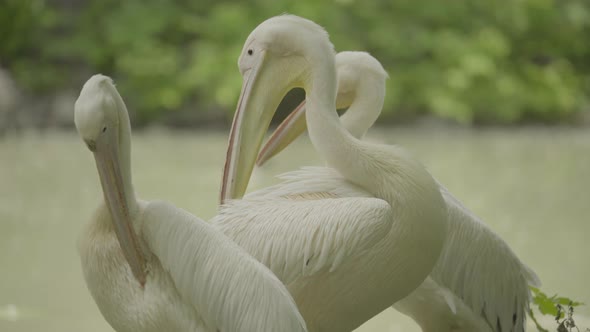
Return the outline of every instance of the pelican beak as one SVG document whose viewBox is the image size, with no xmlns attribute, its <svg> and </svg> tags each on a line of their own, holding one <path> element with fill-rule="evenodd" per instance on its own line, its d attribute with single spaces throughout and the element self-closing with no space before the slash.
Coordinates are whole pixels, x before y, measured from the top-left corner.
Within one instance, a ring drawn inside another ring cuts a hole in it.
<svg viewBox="0 0 590 332">
<path fill-rule="evenodd" d="M 270 60 L 265 50 L 253 55 L 259 57 L 254 61 L 254 66 L 243 74 L 243 85 L 231 129 L 221 187 L 220 200 L 222 204 L 229 199 L 241 198 L 245 192 L 264 136 L 270 124 L 272 118 L 282 98 L 289 90 L 288 80 L 283 79 L 285 69 L 280 66 L 279 62 Z"/>
<path fill-rule="evenodd" d="M 135 277 L 142 286 L 146 284 L 146 272 L 145 261 L 136 235 L 131 221 L 129 209 L 124 191 L 122 175 L 120 168 L 119 159 L 118 146 L 114 140 L 105 139 L 95 142 L 87 142 L 94 155 L 104 195 L 105 201 L 108 207 L 117 237 L 124 255 Z"/>
<path fill-rule="evenodd" d="M 256 162 L 257 166 L 262 166 L 267 161 L 272 158 L 293 142 L 298 137 L 306 130 L 305 105 L 305 101 L 302 101 L 294 111 L 289 114 L 277 128 L 272 135 L 267 141 L 259 154 Z"/>
</svg>

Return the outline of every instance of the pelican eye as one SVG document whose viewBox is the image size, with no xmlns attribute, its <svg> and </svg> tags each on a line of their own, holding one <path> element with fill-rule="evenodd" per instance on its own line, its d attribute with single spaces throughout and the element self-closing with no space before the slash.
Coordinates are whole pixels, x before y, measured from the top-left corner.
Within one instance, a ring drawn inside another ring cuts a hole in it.
<svg viewBox="0 0 590 332">
<path fill-rule="evenodd" d="M 102 128 L 102 132 L 104 133 L 107 129 L 106 125 L 105 127 Z"/>
<path fill-rule="evenodd" d="M 250 49 L 247 51 L 248 55 L 252 55 L 253 53 L 253 51 L 254 50 Z"/>
</svg>

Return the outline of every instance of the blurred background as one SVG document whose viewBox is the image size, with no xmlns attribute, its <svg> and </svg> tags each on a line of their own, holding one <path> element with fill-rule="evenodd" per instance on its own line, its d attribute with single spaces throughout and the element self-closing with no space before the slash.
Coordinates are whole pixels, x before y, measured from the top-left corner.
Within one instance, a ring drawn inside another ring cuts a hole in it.
<svg viewBox="0 0 590 332">
<path fill-rule="evenodd" d="M 407 121 L 427 115 L 466 125 L 543 123 L 554 124 L 588 122 L 590 90 L 590 5 L 587 0 L 453 1 L 446 4 L 436 0 L 422 0 L 419 5 L 409 0 L 373 1 L 369 3 L 347 0 L 319 2 L 311 1 L 247 1 L 179 0 L 175 1 L 55 0 L 3 0 L 0 15 L 0 58 L 2 91 L 3 108 L 18 109 L 5 116 L 4 127 L 31 126 L 44 127 L 71 126 L 71 105 L 84 81 L 93 73 L 100 72 L 114 77 L 133 114 L 136 127 L 156 123 L 179 126 L 226 125 L 231 116 L 240 90 L 241 78 L 237 71 L 237 57 L 247 36 L 256 25 L 268 17 L 286 12 L 297 14 L 318 22 L 327 29 L 337 50 L 365 50 L 377 57 L 390 73 L 387 98 L 381 122 Z"/>
<path fill-rule="evenodd" d="M 102 196 L 93 160 L 73 129 L 73 105 L 83 83 L 95 72 L 112 76 L 131 113 L 133 128 L 133 172 L 137 191 L 144 199 L 163 198 L 206 219 L 215 214 L 227 135 L 242 81 L 236 63 L 244 41 L 252 29 L 266 18 L 286 12 L 312 19 L 326 28 L 337 50 L 366 50 L 379 59 L 390 74 L 383 114 L 368 140 L 402 145 L 419 157 L 435 176 L 506 241 L 523 260 L 539 273 L 546 293 L 559 293 L 590 304 L 588 249 L 590 181 L 590 6 L 589 0 L 450 1 L 422 0 L 357 1 L 353 0 L 318 1 L 108 0 L 1 0 L 0 5 L 0 331 L 111 331 L 84 286 L 76 250 L 76 237 Z M 274 175 L 305 165 L 318 165 L 322 163 L 305 136 L 266 166 L 255 171 L 252 189 L 275 183 Z M 415 324 L 390 309 L 363 326 L 360 331 L 417 331 Z M 295 91 L 286 97 L 275 120 L 280 121 L 303 97 L 302 91 Z M 576 312 L 581 327 L 590 327 L 590 311 L 586 305 Z"/>
</svg>

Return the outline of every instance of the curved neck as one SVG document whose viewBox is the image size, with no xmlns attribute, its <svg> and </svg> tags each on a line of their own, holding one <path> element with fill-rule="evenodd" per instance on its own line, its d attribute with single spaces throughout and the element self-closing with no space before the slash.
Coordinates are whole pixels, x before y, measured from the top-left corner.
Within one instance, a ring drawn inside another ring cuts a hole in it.
<svg viewBox="0 0 590 332">
<path fill-rule="evenodd" d="M 324 158 L 329 166 L 336 168 L 342 173 L 346 173 L 342 166 L 348 164 L 347 160 L 352 157 L 351 150 L 354 146 L 356 140 L 350 134 L 341 124 L 336 109 L 336 95 L 337 81 L 335 64 L 333 55 L 326 52 L 326 56 L 322 57 L 317 57 L 314 61 L 310 61 L 311 70 L 311 74 L 308 80 L 304 85 L 306 93 L 306 120 L 310 139 L 315 148 Z"/>
<path fill-rule="evenodd" d="M 383 199 L 396 207 L 404 206 L 403 213 L 407 215 L 404 220 L 413 220 L 412 227 L 405 229 L 427 240 L 442 246 L 441 234 L 444 235 L 446 230 L 446 220 L 443 216 L 446 212 L 440 190 L 424 167 L 402 149 L 394 146 L 365 143 L 353 137 L 342 125 L 336 111 L 335 99 L 336 75 L 333 57 L 326 56 L 315 62 L 310 62 L 311 77 L 303 84 L 307 94 L 306 101 L 306 118 L 309 137 L 317 151 L 324 157 L 329 167 L 336 169 L 346 180 L 361 187 L 376 197 Z M 381 108 L 383 102 L 384 84 L 375 99 L 370 103 L 375 108 Z M 358 101 L 358 104 L 369 103 L 368 99 Z M 358 91 L 360 95 L 368 91 Z"/>
<path fill-rule="evenodd" d="M 362 152 L 361 146 L 362 142 L 352 136 L 342 125 L 336 111 L 336 90 L 337 84 L 336 71 L 333 54 L 324 54 L 324 56 L 316 57 L 314 61 L 310 61 L 311 76 L 304 86 L 306 94 L 306 120 L 309 137 L 315 149 L 322 155 L 328 166 L 335 169 L 346 178 L 352 181 L 365 178 L 366 171 L 359 162 Z M 362 186 L 367 184 L 361 183 L 356 183 Z"/>
<path fill-rule="evenodd" d="M 366 133 L 373 125 L 381 113 L 385 97 L 385 79 L 365 78 L 359 84 L 353 101 L 346 112 L 340 118 L 342 124 L 344 128 L 351 133 L 351 135 L 358 139 L 362 139 Z"/>
<path fill-rule="evenodd" d="M 120 163 L 119 167 L 120 167 L 123 183 L 123 190 L 130 215 L 133 216 L 138 210 L 138 204 L 134 189 L 132 182 L 131 161 L 131 127 L 128 112 L 125 104 L 122 98 L 115 88 L 109 85 L 112 90 L 112 94 L 115 99 L 116 107 L 118 114 L 118 140 L 119 144 L 118 149 L 118 155 Z"/>
<path fill-rule="evenodd" d="M 349 181 L 360 186 L 379 197 L 390 201 L 400 197 L 389 197 L 386 189 L 404 184 L 410 178 L 414 181 L 421 181 L 424 176 L 430 177 L 416 161 L 406 155 L 402 150 L 391 147 L 395 152 L 386 154 L 390 157 L 385 161 L 380 157 L 385 152 L 381 146 L 368 144 L 354 137 L 342 126 L 336 110 L 335 100 L 336 75 L 333 57 L 324 57 L 319 61 L 311 62 L 311 75 L 309 81 L 304 86 L 307 94 L 306 99 L 306 119 L 310 140 L 319 154 L 323 156 L 328 166 L 334 168 Z M 384 86 L 378 89 L 374 89 L 378 94 L 360 90 L 359 94 L 368 94 L 367 99 L 359 99 L 352 110 L 356 113 L 363 112 L 359 109 L 364 105 L 376 109 L 380 109 L 382 105 L 385 91 Z"/>
</svg>

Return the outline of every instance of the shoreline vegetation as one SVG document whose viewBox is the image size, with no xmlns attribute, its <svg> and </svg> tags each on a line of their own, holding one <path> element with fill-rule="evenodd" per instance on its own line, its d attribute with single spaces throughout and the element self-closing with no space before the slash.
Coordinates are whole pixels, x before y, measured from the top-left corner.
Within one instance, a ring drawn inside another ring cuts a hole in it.
<svg viewBox="0 0 590 332">
<path fill-rule="evenodd" d="M 410 123 L 426 116 L 465 126 L 551 124 L 573 125 L 590 122 L 590 43 L 584 42 L 590 34 L 590 3 L 586 0 L 529 0 L 499 4 L 490 0 L 477 1 L 459 0 L 451 4 L 427 0 L 417 7 L 410 2 L 382 0 L 369 2 L 342 0 L 332 2 L 300 1 L 268 1 L 232 2 L 179 0 L 172 2 L 130 0 L 123 2 L 111 0 L 5 0 L 0 7 L 0 123 L 26 124 L 33 127 L 71 126 L 71 106 L 83 82 L 93 74 L 102 73 L 113 77 L 119 90 L 126 96 L 134 123 L 141 127 L 155 122 L 173 126 L 222 125 L 230 121 L 240 90 L 241 79 L 236 66 L 237 57 L 248 32 L 265 18 L 286 12 L 302 16 L 322 24 L 329 33 L 337 51 L 348 50 L 368 51 L 383 63 L 390 76 L 381 124 Z M 285 110 L 303 96 L 299 90 L 286 101 Z"/>
</svg>

